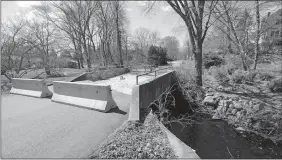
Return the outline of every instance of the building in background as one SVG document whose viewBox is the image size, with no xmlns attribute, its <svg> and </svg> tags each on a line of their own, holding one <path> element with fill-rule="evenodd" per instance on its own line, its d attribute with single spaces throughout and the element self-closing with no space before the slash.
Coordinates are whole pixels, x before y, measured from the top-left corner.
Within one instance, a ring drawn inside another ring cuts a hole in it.
<svg viewBox="0 0 282 160">
<path fill-rule="evenodd" d="M 273 45 L 274 50 L 281 52 L 282 52 L 282 9 L 279 9 L 279 10 L 273 13 L 268 12 L 267 16 L 262 19 L 261 28 L 261 32 L 262 34 L 261 39 L 261 43 L 265 43 L 269 45 L 269 44 Z"/>
</svg>

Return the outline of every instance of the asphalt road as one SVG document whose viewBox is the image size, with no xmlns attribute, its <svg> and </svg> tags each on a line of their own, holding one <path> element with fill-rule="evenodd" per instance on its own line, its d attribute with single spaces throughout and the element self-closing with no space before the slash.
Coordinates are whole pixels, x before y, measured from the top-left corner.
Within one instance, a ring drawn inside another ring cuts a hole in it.
<svg viewBox="0 0 282 160">
<path fill-rule="evenodd" d="M 2 158 L 86 158 L 93 152 L 93 148 L 99 144 L 104 140 L 118 127 L 127 119 L 128 115 L 130 96 L 128 95 L 113 91 L 113 96 L 119 106 L 119 109 L 114 109 L 109 113 L 105 113 L 52 102 L 50 99 L 44 99 L 15 95 L 2 96 L 1 112 L 2 116 L 1 125 L 2 151 Z"/>
</svg>

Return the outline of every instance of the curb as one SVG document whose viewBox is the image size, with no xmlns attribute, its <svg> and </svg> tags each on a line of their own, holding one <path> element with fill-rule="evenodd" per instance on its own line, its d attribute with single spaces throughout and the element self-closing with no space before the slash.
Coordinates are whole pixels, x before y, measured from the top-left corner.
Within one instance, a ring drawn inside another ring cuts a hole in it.
<svg viewBox="0 0 282 160">
<path fill-rule="evenodd" d="M 192 148 L 188 146 L 183 142 L 179 139 L 172 133 L 159 121 L 157 123 L 160 127 L 166 134 L 170 144 L 172 147 L 174 151 L 176 156 L 180 159 L 184 159 L 182 158 L 189 159 L 200 159 L 200 158 Z"/>
</svg>

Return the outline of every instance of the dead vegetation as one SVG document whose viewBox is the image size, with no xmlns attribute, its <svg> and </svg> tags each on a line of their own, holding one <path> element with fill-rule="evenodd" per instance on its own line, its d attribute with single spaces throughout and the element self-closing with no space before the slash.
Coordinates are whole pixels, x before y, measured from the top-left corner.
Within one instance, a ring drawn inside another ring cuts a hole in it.
<svg viewBox="0 0 282 160">
<path fill-rule="evenodd" d="M 129 121 L 122 125 L 119 129 L 97 148 L 97 150 L 89 157 L 92 159 L 170 159 L 177 158 L 175 155 L 165 134 L 157 124 L 157 120 L 154 114 L 149 114 L 146 118 L 144 123 L 134 122 Z"/>
</svg>

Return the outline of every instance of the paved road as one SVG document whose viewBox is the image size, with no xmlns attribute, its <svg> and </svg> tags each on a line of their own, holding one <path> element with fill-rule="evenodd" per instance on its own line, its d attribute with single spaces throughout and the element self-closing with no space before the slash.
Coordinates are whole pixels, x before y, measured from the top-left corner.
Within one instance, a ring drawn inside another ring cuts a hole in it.
<svg viewBox="0 0 282 160">
<path fill-rule="evenodd" d="M 107 80 L 94 82 L 97 84 L 102 83 L 111 85 L 113 97 L 119 107 L 118 109 L 112 109 L 109 113 L 105 113 L 52 102 L 50 99 L 45 99 L 35 98 L 18 95 L 10 95 L 2 96 L 2 118 L 1 123 L 2 135 L 2 157 L 5 158 L 87 158 L 93 151 L 92 149 L 101 143 L 111 133 L 124 122 L 128 118 L 129 106 L 131 98 L 131 89 L 136 85 L 136 75 L 132 74 L 123 74 L 124 80 L 121 80 L 119 76 Z M 153 75 L 147 75 L 139 78 L 139 83 L 155 77 Z M 53 92 L 52 86 L 47 87 Z"/>
<path fill-rule="evenodd" d="M 130 96 L 128 95 L 113 91 L 113 96 L 119 106 L 119 109 L 113 109 L 111 113 L 105 113 L 52 102 L 50 99 L 42 99 L 16 95 L 2 96 L 2 118 L 1 122 L 2 130 L 2 157 L 5 158 L 85 158 L 93 152 L 93 148 L 106 139 L 108 135 L 114 131 L 118 127 L 127 119 L 128 115 Z"/>
</svg>

